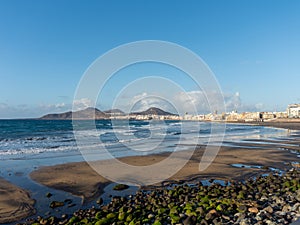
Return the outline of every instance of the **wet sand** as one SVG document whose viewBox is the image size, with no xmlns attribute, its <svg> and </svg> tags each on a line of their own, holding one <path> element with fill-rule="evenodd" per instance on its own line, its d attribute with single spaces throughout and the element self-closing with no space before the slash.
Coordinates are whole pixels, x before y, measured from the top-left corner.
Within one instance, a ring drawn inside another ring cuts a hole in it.
<svg viewBox="0 0 300 225">
<path fill-rule="evenodd" d="M 300 152 L 300 137 L 294 135 L 292 140 L 256 140 L 261 143 L 244 144 L 246 143 L 237 143 L 239 146 L 234 147 L 234 142 L 232 147 L 222 147 L 212 164 L 204 171 L 199 172 L 199 164 L 206 146 L 199 146 L 187 164 L 173 176 L 163 183 L 157 183 L 157 185 L 167 184 L 169 182 L 190 181 L 210 179 L 235 180 L 241 180 L 256 176 L 263 173 L 273 172 L 265 167 L 271 167 L 283 170 L 289 169 L 291 166 L 286 162 L 299 162 L 300 158 L 290 150 Z M 30 177 L 35 181 L 51 188 L 68 192 L 76 196 L 80 196 L 86 202 L 96 199 L 103 193 L 103 189 L 112 182 L 98 174 L 85 162 L 71 163 L 53 166 L 41 167 L 30 174 Z M 34 201 L 29 197 L 29 193 L 0 178 L 0 223 L 7 223 L 11 221 L 17 221 L 34 213 Z M 169 152 L 164 154 L 143 156 L 125 157 L 118 160 L 127 164 L 139 166 L 153 165 L 163 160 L 169 156 Z M 268 122 L 260 123 L 257 125 L 270 126 L 295 130 L 300 129 L 300 123 L 283 122 Z M 232 164 L 240 164 L 266 166 L 263 168 L 237 168 L 232 166 Z M 109 168 L 112 163 L 108 160 L 94 163 L 94 164 L 101 163 Z M 175 153 L 179 160 L 187 151 Z M 294 144 L 284 149 L 280 144 Z M 123 171 L 120 171 L 121 176 Z"/>
<path fill-rule="evenodd" d="M 7 223 L 20 220 L 34 214 L 35 212 L 34 206 L 35 200 L 31 199 L 28 192 L 8 182 L 2 178 L 0 178 L 0 223 Z"/>
<path fill-rule="evenodd" d="M 88 201 L 93 199 L 103 193 L 104 187 L 110 183 L 108 180 L 103 177 L 98 175 L 86 162 L 78 162 L 74 163 L 61 164 L 54 166 L 42 167 L 38 170 L 34 171 L 30 174 L 31 179 L 46 186 L 56 189 L 65 191 L 70 193 L 76 196 L 82 197 L 84 201 Z"/>
<path fill-rule="evenodd" d="M 266 148 L 257 149 L 250 146 L 242 148 L 238 147 L 222 147 L 212 164 L 204 171 L 199 172 L 199 163 L 204 152 L 205 146 L 199 146 L 195 151 L 188 163 L 178 172 L 173 176 L 163 183 L 184 180 L 212 179 L 235 180 L 240 180 L 255 176 L 264 173 L 272 172 L 266 168 L 237 168 L 232 166 L 232 164 L 256 165 L 276 168 L 282 170 L 289 168 L 286 162 L 300 161 L 293 153 L 270 146 Z M 53 166 L 43 167 L 31 173 L 30 176 L 33 180 L 49 187 L 66 191 L 72 193 L 73 195 L 80 196 L 86 201 L 94 199 L 103 193 L 103 188 L 111 182 L 99 175 L 85 162 L 79 162 Z M 130 165 L 139 166 L 152 165 L 161 161 L 168 157 L 170 153 L 163 153 L 165 154 L 142 156 L 125 157 L 118 160 Z M 104 161 L 94 162 L 94 165 L 101 164 L 110 168 L 111 162 L 109 159 Z M 183 156 L 180 154 L 186 154 L 186 151 L 175 153 L 178 159 Z M 118 171 L 121 177 L 123 171 Z M 132 174 L 132 176 L 138 176 L 138 174 Z M 161 183 L 156 184 L 161 186 Z"/>
<path fill-rule="evenodd" d="M 278 128 L 282 128 L 292 130 L 300 130 L 300 119 L 279 119 L 275 120 L 262 122 L 245 122 L 249 124 L 253 124 L 257 125 L 273 127 Z"/>
</svg>

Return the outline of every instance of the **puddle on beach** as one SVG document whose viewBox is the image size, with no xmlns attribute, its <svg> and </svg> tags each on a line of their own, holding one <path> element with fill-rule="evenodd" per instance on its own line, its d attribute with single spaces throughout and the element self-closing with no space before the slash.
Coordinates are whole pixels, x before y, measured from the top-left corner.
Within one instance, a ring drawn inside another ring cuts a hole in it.
<svg viewBox="0 0 300 225">
<path fill-rule="evenodd" d="M 35 206 L 34 206 L 36 210 L 36 214 L 23 220 L 18 222 L 25 221 L 30 218 L 34 218 L 38 215 L 45 216 L 55 216 L 59 217 L 63 214 L 71 214 L 75 210 L 79 209 L 82 205 L 82 198 L 74 196 L 66 192 L 49 188 L 45 186 L 39 184 L 33 181 L 29 178 L 28 171 L 25 172 L 20 172 L 10 173 L 12 172 L 4 173 L 2 171 L 1 175 L 5 179 L 14 184 L 24 189 L 29 191 L 32 199 L 36 200 Z M 50 205 L 52 201 L 57 201 L 64 202 L 64 206 L 55 208 L 51 208 Z M 46 197 L 47 193 L 51 193 L 51 197 Z M 10 224 L 15 224 L 14 222 Z"/>
<path fill-rule="evenodd" d="M 245 168 L 249 169 L 253 168 L 258 169 L 262 169 L 262 166 L 257 165 L 253 165 L 239 164 L 231 164 L 231 166 L 238 168 Z"/>
<path fill-rule="evenodd" d="M 72 215 L 74 211 L 81 209 L 85 209 L 93 207 L 100 207 L 97 203 L 99 197 L 87 203 L 83 203 L 81 198 L 73 195 L 67 192 L 62 191 L 53 189 L 39 184 L 32 181 L 28 176 L 17 176 L 11 175 L 9 179 L 6 176 L 6 179 L 15 184 L 22 184 L 18 185 L 29 190 L 33 199 L 37 200 L 37 203 L 35 205 L 36 210 L 36 214 L 23 220 L 18 222 L 24 222 L 28 219 L 32 218 L 36 218 L 37 215 L 46 216 L 46 217 L 51 216 L 61 217 L 64 214 Z M 115 187 L 116 183 L 111 183 L 104 188 L 104 193 L 100 196 L 103 200 L 103 204 L 108 204 L 112 198 L 118 196 L 123 197 L 131 195 L 134 195 L 139 188 L 136 186 L 129 186 L 129 188 L 125 190 L 117 191 L 112 189 Z M 52 201 L 64 202 L 64 206 L 55 208 L 51 208 L 50 205 Z M 51 197 L 47 197 L 47 193 L 51 193 Z M 22 183 L 27 185 L 25 187 Z M 10 224 L 15 224 L 14 222 Z"/>
<path fill-rule="evenodd" d="M 101 197 L 103 200 L 104 204 L 108 204 L 111 201 L 112 197 L 125 197 L 130 195 L 134 195 L 139 189 L 139 187 L 137 186 L 128 186 L 128 188 L 124 190 L 119 190 L 121 191 L 114 190 L 114 187 L 118 184 L 116 183 L 111 183 L 104 188 L 104 192 L 101 196 Z"/>
<path fill-rule="evenodd" d="M 295 156 L 299 158 L 300 156 L 300 150 L 295 150 L 285 147 L 281 147 L 277 148 L 280 150 L 289 151 L 291 153 L 297 155 Z"/>
<path fill-rule="evenodd" d="M 222 180 L 217 179 L 213 179 L 211 180 L 201 180 L 202 185 L 205 186 L 209 186 L 213 184 L 220 184 L 222 186 L 226 186 L 230 185 L 230 182 Z"/>
<path fill-rule="evenodd" d="M 198 180 L 198 179 L 193 182 L 187 182 L 182 184 L 178 183 L 172 183 L 168 184 L 165 186 L 163 186 L 163 188 L 172 189 L 176 187 L 181 186 L 188 185 L 190 187 L 198 187 L 200 182 L 201 182 L 201 185 L 206 186 L 210 186 L 214 184 L 218 184 L 222 186 L 227 186 L 231 184 L 229 181 L 217 179 L 204 179 Z"/>
<path fill-rule="evenodd" d="M 256 169 L 261 169 L 270 170 L 271 172 L 278 173 L 280 175 L 281 175 L 285 172 L 281 170 L 276 168 L 270 167 L 265 167 L 264 169 L 264 166 L 254 165 L 238 164 L 231 164 L 231 166 L 238 168 Z"/>
</svg>

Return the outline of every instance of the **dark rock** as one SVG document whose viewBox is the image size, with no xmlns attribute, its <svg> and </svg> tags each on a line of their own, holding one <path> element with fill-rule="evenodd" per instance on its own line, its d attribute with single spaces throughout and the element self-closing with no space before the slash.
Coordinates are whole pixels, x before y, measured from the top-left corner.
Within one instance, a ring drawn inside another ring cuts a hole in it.
<svg viewBox="0 0 300 225">
<path fill-rule="evenodd" d="M 68 208 L 70 208 L 76 206 L 76 204 L 74 203 L 70 204 L 69 203 Z"/>
<path fill-rule="evenodd" d="M 196 217 L 194 216 L 189 216 L 183 221 L 183 225 L 195 225 L 196 223 Z"/>
<path fill-rule="evenodd" d="M 238 211 L 242 213 L 248 212 L 247 211 L 247 206 L 243 205 L 241 205 L 238 207 Z"/>
<path fill-rule="evenodd" d="M 103 203 L 103 199 L 101 198 L 99 198 L 96 203 L 99 205 L 102 205 Z"/>
<path fill-rule="evenodd" d="M 47 199 L 48 198 L 49 198 L 53 196 L 53 194 L 49 192 L 46 194 Z"/>
<path fill-rule="evenodd" d="M 204 219 L 202 219 L 200 223 L 200 225 L 209 225 L 209 223 Z"/>
<path fill-rule="evenodd" d="M 124 190 L 129 188 L 129 186 L 125 184 L 118 184 L 112 189 L 118 191 Z"/>
<path fill-rule="evenodd" d="M 57 201 L 53 201 L 50 203 L 50 207 L 53 208 L 55 208 L 64 206 L 64 204 L 66 203 Z"/>
<path fill-rule="evenodd" d="M 45 219 L 42 219 L 39 221 L 41 225 L 45 225 L 49 222 Z"/>
</svg>

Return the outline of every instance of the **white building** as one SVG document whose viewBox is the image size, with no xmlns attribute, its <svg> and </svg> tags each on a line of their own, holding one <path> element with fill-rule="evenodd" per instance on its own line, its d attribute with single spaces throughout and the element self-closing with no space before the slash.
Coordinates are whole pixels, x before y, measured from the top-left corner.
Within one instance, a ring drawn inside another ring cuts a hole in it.
<svg viewBox="0 0 300 225">
<path fill-rule="evenodd" d="M 290 105 L 289 105 L 287 109 L 287 113 L 289 118 L 300 118 L 300 104 L 292 104 Z"/>
</svg>

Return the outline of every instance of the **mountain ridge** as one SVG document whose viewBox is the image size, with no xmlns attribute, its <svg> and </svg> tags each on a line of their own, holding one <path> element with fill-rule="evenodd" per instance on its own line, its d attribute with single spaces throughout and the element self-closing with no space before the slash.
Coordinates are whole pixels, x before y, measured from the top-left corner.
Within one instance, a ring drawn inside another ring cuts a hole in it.
<svg viewBox="0 0 300 225">
<path fill-rule="evenodd" d="M 47 114 L 39 118 L 40 119 L 66 120 L 75 118 L 76 119 L 104 119 L 109 117 L 109 116 L 100 110 L 96 108 L 90 107 L 87 108 L 82 110 L 74 111 L 75 112 L 70 111 L 62 113 L 59 113 Z"/>
<path fill-rule="evenodd" d="M 112 109 L 104 111 L 102 111 L 96 108 L 90 107 L 89 107 L 85 109 L 72 112 L 73 111 L 69 111 L 61 113 L 50 113 L 43 116 L 37 119 L 46 120 L 62 120 L 81 119 L 109 119 L 110 116 L 121 115 L 126 115 L 122 110 L 118 109 Z M 130 116 L 141 115 L 150 115 L 167 116 L 178 115 L 163 110 L 159 108 L 155 107 L 151 107 L 145 111 L 129 113 Z"/>
<path fill-rule="evenodd" d="M 168 112 L 156 107 L 150 107 L 150 108 L 144 111 L 138 112 L 134 112 L 129 114 L 132 115 L 150 115 L 167 116 L 174 116 L 179 114 L 175 114 Z"/>
</svg>

